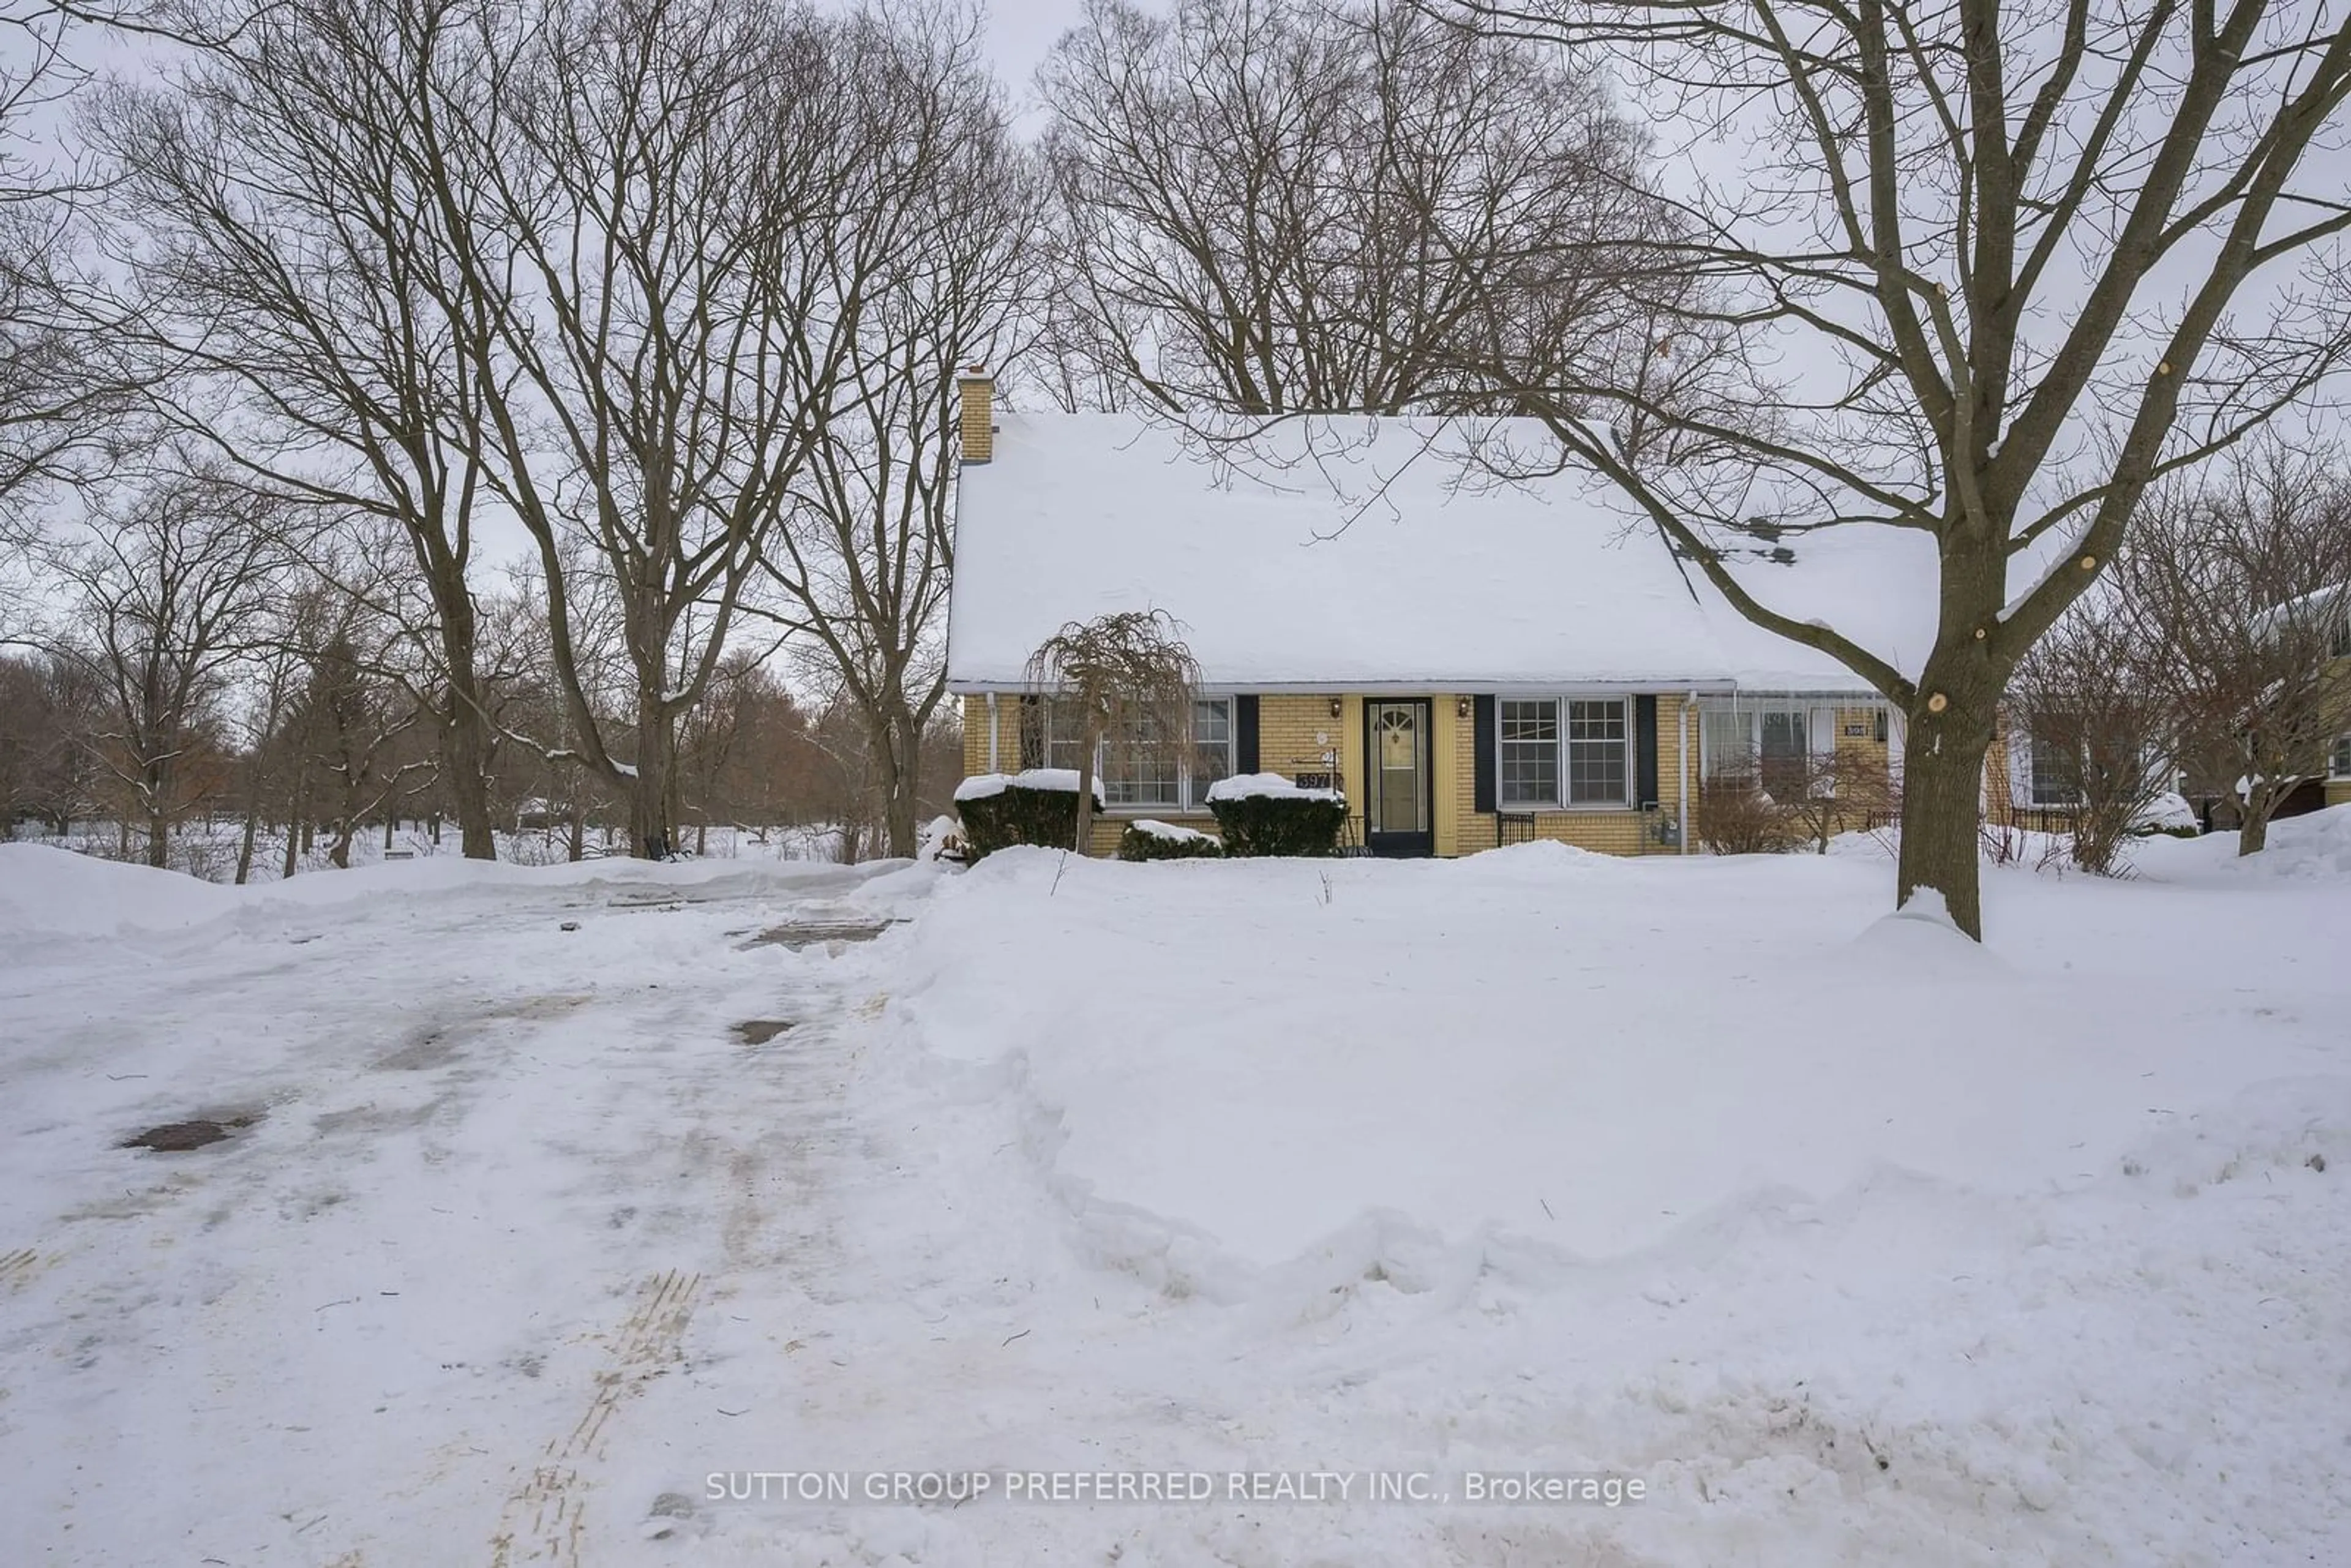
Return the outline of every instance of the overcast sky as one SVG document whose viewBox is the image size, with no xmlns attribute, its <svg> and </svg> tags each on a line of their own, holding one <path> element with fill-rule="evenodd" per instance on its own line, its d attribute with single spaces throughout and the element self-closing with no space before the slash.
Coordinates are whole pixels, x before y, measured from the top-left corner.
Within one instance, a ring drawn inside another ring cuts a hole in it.
<svg viewBox="0 0 2351 1568">
<path fill-rule="evenodd" d="M 1015 105 L 1021 110 L 1024 121 L 1033 118 L 1036 106 L 1030 79 L 1058 36 L 1076 23 L 1081 13 L 1081 0 L 1000 0 L 987 9 L 990 49 L 999 76 L 1012 92 Z"/>
</svg>

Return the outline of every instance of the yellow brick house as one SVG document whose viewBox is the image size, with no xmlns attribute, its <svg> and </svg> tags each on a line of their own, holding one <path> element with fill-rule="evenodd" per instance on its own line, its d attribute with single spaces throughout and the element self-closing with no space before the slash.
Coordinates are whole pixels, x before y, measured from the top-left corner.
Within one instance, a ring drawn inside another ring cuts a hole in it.
<svg viewBox="0 0 2351 1568">
<path fill-rule="evenodd" d="M 1156 607 L 1176 619 L 1202 671 L 1193 744 L 1183 749 L 1113 736 L 1096 760 L 1105 807 L 1092 847 L 1105 853 L 1135 818 L 1208 828 L 1207 786 L 1227 774 L 1264 772 L 1345 791 L 1352 842 L 1377 855 L 1451 857 L 1538 837 L 1621 854 L 1687 852 L 1700 781 L 1717 771 L 1823 752 L 1898 759 L 1899 722 L 1875 692 L 1834 661 L 1746 622 L 1652 533 L 1631 529 L 1567 476 L 1544 476 L 1541 428 L 1511 420 L 1465 427 L 1405 418 L 1289 421 L 1228 445 L 1137 414 L 1015 413 L 997 408 L 984 375 L 964 382 L 964 446 L 947 651 L 948 688 L 961 700 L 967 775 L 1077 766 L 1072 739 L 1025 674 L 1029 654 L 1061 625 L 1113 611 Z M 1931 594 L 1932 558 L 1909 559 L 1910 535 L 1845 528 L 1792 548 L 1760 543 L 1742 566 L 1788 614 L 1808 596 L 1842 608 L 1837 624 L 1893 658 L 1923 657 L 1933 606 L 1903 599 L 1905 584 Z"/>
</svg>

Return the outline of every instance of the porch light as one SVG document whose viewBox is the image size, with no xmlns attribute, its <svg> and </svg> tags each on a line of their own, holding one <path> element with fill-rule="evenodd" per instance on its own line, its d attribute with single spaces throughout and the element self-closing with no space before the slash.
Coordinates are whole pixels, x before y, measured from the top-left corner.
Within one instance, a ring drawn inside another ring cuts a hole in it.
<svg viewBox="0 0 2351 1568">
<path fill-rule="evenodd" d="M 1338 696 L 1333 696 L 1330 699 L 1329 707 L 1330 717 L 1336 718 L 1342 716 L 1343 709 L 1343 699 Z"/>
</svg>

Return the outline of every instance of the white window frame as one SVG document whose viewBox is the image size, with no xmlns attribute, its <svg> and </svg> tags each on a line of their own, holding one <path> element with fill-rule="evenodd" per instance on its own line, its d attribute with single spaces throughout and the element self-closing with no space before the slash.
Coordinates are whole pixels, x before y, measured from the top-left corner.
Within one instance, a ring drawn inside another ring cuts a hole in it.
<svg viewBox="0 0 2351 1568">
<path fill-rule="evenodd" d="M 2330 748 L 2328 776 L 2330 779 L 2338 780 L 2351 779 L 2351 733 L 2337 737 L 2334 746 Z"/>
<path fill-rule="evenodd" d="M 1495 810 L 1503 815 L 1551 812 L 1609 812 L 1633 810 L 1638 784 L 1638 729 L 1635 698 L 1619 693 L 1578 693 L 1570 691 L 1546 696 L 1496 697 L 1492 760 Z M 1504 800 L 1504 705 L 1521 703 L 1551 705 L 1555 738 L 1550 742 L 1520 741 L 1507 743 L 1513 746 L 1551 746 L 1554 751 L 1555 800 L 1510 801 Z M 1624 794 L 1621 800 L 1573 800 L 1571 769 L 1573 746 L 1611 745 L 1620 746 L 1624 765 Z M 1577 704 L 1602 704 L 1616 708 L 1621 718 L 1622 737 L 1618 741 L 1575 741 L 1571 738 L 1573 707 Z"/>
<path fill-rule="evenodd" d="M 1497 811 L 1507 813 L 1562 810 L 1565 776 L 1564 699 L 1558 697 L 1497 697 L 1496 703 L 1494 777 Z M 1509 763 L 1513 748 L 1547 749 L 1551 752 L 1552 791 L 1549 796 L 1513 800 L 1508 798 Z M 1508 709 L 1513 706 L 1549 708 L 1552 732 L 1551 739 L 1511 739 L 1508 733 Z"/>
<path fill-rule="evenodd" d="M 1196 699 L 1195 734 L 1179 765 L 1180 789 L 1186 810 L 1198 814 L 1208 811 L 1207 790 L 1216 780 L 1200 779 L 1196 767 L 1196 759 L 1203 750 L 1221 750 L 1224 765 L 1217 779 L 1232 777 L 1235 768 L 1237 715 L 1235 699 L 1231 695 L 1202 696 Z M 1220 742 L 1202 743 L 1198 737 L 1199 708 L 1208 706 L 1222 708 L 1224 737 Z"/>
<path fill-rule="evenodd" d="M 1107 737 L 1097 745 L 1093 760 L 1094 779 L 1104 789 L 1106 815 L 1147 815 L 1155 813 L 1206 814 L 1208 810 L 1207 790 L 1212 781 L 1199 777 L 1193 759 L 1203 749 L 1222 750 L 1225 767 L 1219 777 L 1229 777 L 1233 771 L 1236 721 L 1235 700 L 1230 695 L 1196 697 L 1196 727 L 1198 706 L 1216 706 L 1223 709 L 1225 737 L 1220 741 L 1203 744 L 1196 737 L 1177 759 L 1176 796 L 1169 800 L 1120 802 L 1107 800 L 1106 765 L 1111 740 Z M 1049 695 L 1042 701 L 1043 753 L 1047 766 L 1055 766 L 1054 720 L 1059 699 Z"/>
<path fill-rule="evenodd" d="M 1562 810 L 1588 811 L 1628 810 L 1634 808 L 1634 796 L 1637 789 L 1638 761 L 1634 752 L 1638 741 L 1635 708 L 1632 697 L 1620 695 L 1569 695 L 1563 698 L 1560 717 L 1562 755 L 1561 776 Z M 1579 745 L 1616 746 L 1622 760 L 1623 797 L 1614 800 L 1575 800 L 1573 776 L 1574 748 Z M 1613 706 L 1617 710 L 1621 734 L 1615 741 L 1576 741 L 1573 733 L 1575 706 L 1580 704 Z"/>
</svg>

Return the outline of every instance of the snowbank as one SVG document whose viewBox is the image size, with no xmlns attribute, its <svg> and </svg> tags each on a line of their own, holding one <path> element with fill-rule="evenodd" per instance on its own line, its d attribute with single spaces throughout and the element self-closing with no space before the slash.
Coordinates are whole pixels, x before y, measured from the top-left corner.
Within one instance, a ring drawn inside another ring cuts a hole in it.
<svg viewBox="0 0 2351 1568">
<path fill-rule="evenodd" d="M 1132 867 L 1008 851 L 943 893 L 914 934 L 927 981 L 904 1003 L 931 1049 L 976 1062 L 1019 1063 L 1021 1088 L 1050 1127 L 1048 1175 L 1088 1221 L 1187 1252 L 1187 1275 L 1233 1281 L 1311 1255 L 1376 1214 L 1451 1240 L 1500 1234 L 1589 1259 L 1654 1249 L 1698 1219 L 1791 1192 L 1825 1198 L 1893 1167 L 1985 1193 L 2036 1193 L 2114 1166 L 2156 1120 L 2220 1101 L 2261 1076 L 2307 1071 L 2319 1024 L 2238 1032 L 2216 1052 L 2208 1030 L 2181 1024 L 2216 1005 L 2196 976 L 2223 970 L 2203 934 L 2194 967 L 2175 962 L 2189 916 L 2133 886 L 2025 876 L 1989 878 L 1991 948 L 1967 942 L 1928 898 L 1871 926 L 1886 894 L 1883 861 L 1810 856 L 1625 862 L 1534 845 L 1447 863 L 1210 862 L 1184 880 L 1138 876 Z M 2282 954 L 2326 946 L 2305 908 L 2285 904 L 2230 937 Z"/>
<path fill-rule="evenodd" d="M 2132 863 L 2140 875 L 2170 882 L 2202 882 L 2224 884 L 2267 879 L 2351 883 L 2351 803 L 2271 822 L 2264 850 L 2249 857 L 2238 854 L 2239 835 L 2234 831 L 2218 832 L 2193 839 L 2152 838 L 2132 845 Z"/>
<path fill-rule="evenodd" d="M 347 904 L 364 900 L 467 893 L 634 886 L 721 891 L 786 890 L 838 873 L 822 862 L 715 859 L 658 862 L 614 857 L 544 866 L 469 860 L 452 855 L 310 873 L 288 880 L 235 886 L 36 844 L 0 844 L 0 938 L 87 937 L 188 929 L 216 920 Z"/>
<path fill-rule="evenodd" d="M 240 905 L 235 891 L 177 873 L 104 860 L 38 845 L 0 843 L 0 936 L 104 937 L 128 930 L 169 928 L 191 925 L 231 913 Z"/>
</svg>

